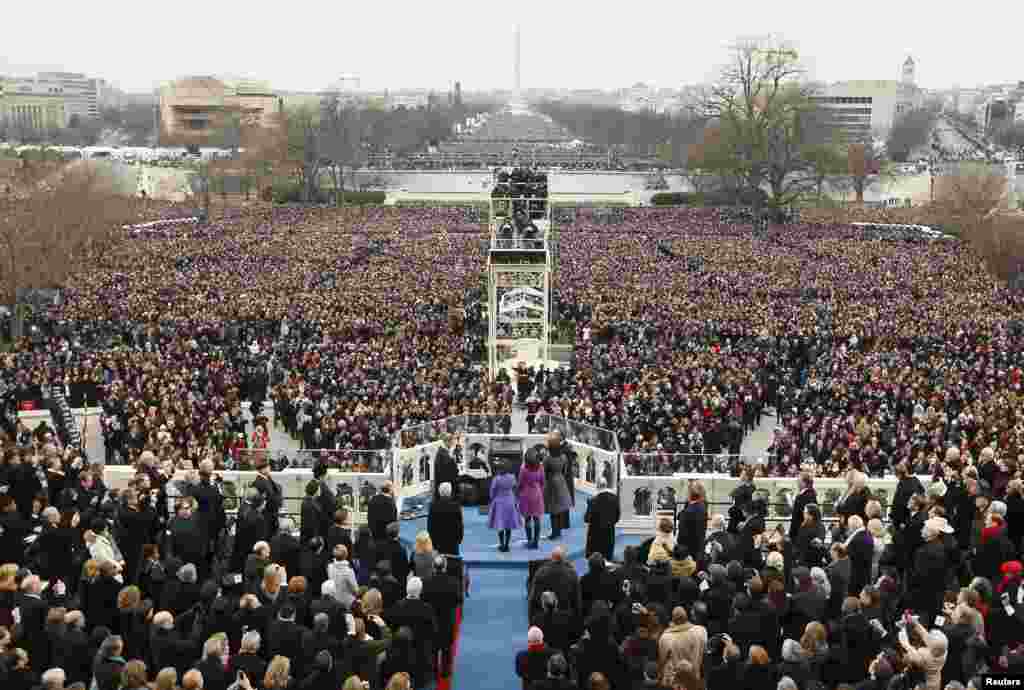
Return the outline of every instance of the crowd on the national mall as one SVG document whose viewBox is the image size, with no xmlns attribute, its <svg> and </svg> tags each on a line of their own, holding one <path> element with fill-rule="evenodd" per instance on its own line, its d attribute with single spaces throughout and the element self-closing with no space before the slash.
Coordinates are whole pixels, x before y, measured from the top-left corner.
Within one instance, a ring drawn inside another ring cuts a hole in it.
<svg viewBox="0 0 1024 690">
<path fill-rule="evenodd" d="M 466 208 L 252 209 L 200 223 L 165 222 L 130 231 L 74 274 L 57 303 L 25 320 L 26 335 L 0 356 L 4 412 L 0 472 L 0 675 L 13 690 L 296 690 L 411 690 L 445 682 L 451 673 L 465 581 L 458 557 L 463 534 L 456 437 L 437 458 L 426 530 L 409 546 L 399 539 L 399 516 L 390 484 L 369 500 L 366 525 L 357 525 L 330 485 L 328 471 L 346 451 L 386 451 L 396 432 L 423 422 L 471 413 L 506 422 L 520 404 L 533 424 L 543 412 L 614 433 L 630 475 L 686 472 L 688 456 L 731 458 L 721 469 L 742 479 L 727 506 L 709 505 L 701 481 L 692 481 L 685 506 L 640 545 L 615 549 L 619 500 L 606 486 L 588 501 L 585 573 L 559 547 L 531 577 L 522 652 L 507 655 L 525 689 L 958 689 L 1024 673 L 1024 589 L 1022 578 L 1024 411 L 1024 299 L 990 276 L 979 257 L 959 241 L 888 242 L 839 222 L 754 226 L 710 209 L 627 209 L 619 224 L 580 215 L 559 230 L 553 297 L 558 320 L 575 328 L 573 362 L 561 368 L 522 369 L 490 380 L 479 357 L 479 303 L 488 231 Z M 544 538 L 561 544 L 576 500 L 565 440 L 552 432 L 515 473 L 492 478 L 488 521 L 503 552 L 522 531 L 530 551 Z M 59 388 L 73 407 L 99 407 L 103 454 L 75 446 L 63 425 L 29 427 L 15 412 L 40 405 Z M 316 462 L 299 509 L 285 506 L 270 438 L 289 434 Z M 794 477 L 799 485 L 790 520 L 778 525 L 755 488 L 768 477 Z M 259 476 L 230 512 L 219 473 L 245 467 Z M 846 478 L 847 488 L 827 519 L 814 484 L 820 477 Z M 775 428 L 769 445 L 751 459 L 738 455 L 749 432 L 767 423 Z M 870 476 L 898 478 L 891 500 L 869 493 Z M 129 488 L 107 486 L 107 465 L 132 467 Z"/>
</svg>

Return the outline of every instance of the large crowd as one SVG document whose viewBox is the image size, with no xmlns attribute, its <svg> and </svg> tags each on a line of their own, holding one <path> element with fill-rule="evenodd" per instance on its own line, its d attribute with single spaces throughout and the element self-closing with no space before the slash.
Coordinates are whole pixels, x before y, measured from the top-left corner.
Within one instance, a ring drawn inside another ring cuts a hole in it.
<svg viewBox="0 0 1024 690">
<path fill-rule="evenodd" d="M 108 490 L 101 469 L 47 426 L 31 429 L 5 415 L 0 478 L 0 671 L 14 687 L 189 690 L 419 688 L 445 672 L 454 616 L 453 573 L 430 552 L 457 553 L 453 517 L 436 521 L 413 555 L 403 551 L 387 490 L 373 501 L 369 527 L 353 535 L 318 465 L 303 502 L 300 531 L 279 516 L 281 493 L 265 455 L 251 455 L 261 476 L 229 530 L 216 471 L 239 464 L 242 449 L 267 447 L 267 424 L 279 424 L 310 449 L 383 450 L 399 428 L 460 413 L 508 414 L 518 395 L 532 415 L 549 412 L 611 430 L 635 473 L 674 472 L 679 454 L 737 453 L 745 434 L 770 413 L 777 423 L 775 439 L 756 469 L 734 466 L 743 478 L 728 516 L 709 516 L 696 482 L 685 510 L 611 573 L 614 538 L 592 544 L 591 573 L 577 579 L 562 550 L 533 577 L 528 650 L 515 663 L 526 688 L 877 688 L 937 690 L 985 671 L 1020 671 L 1024 591 L 1021 587 L 1023 298 L 992 278 L 970 248 L 958 242 L 887 242 L 840 223 L 751 224 L 711 209 L 626 210 L 611 223 L 582 215 L 558 230 L 554 303 L 576 329 L 573 363 L 561 369 L 490 381 L 480 365 L 478 327 L 487 227 L 464 209 L 252 209 L 199 223 L 160 223 L 133 231 L 73 274 L 57 304 L 0 361 L 0 377 L 7 405 L 60 385 L 78 401 L 100 406 L 107 461 L 137 468 L 129 490 Z M 757 474 L 799 475 L 801 488 L 789 530 L 769 531 L 754 491 Z M 850 490 L 838 501 L 839 527 L 826 530 L 813 488 L 814 476 L 847 476 Z M 865 475 L 893 472 L 901 479 L 888 516 L 866 491 Z M 529 509 L 528 541 L 539 538 L 538 511 L 568 516 L 545 502 Z M 503 547 L 523 517 L 511 506 L 499 525 Z M 185 488 L 167 484 L 183 470 Z M 438 487 L 437 506 L 453 499 Z M 926 488 L 913 474 L 935 477 Z"/>
<path fill-rule="evenodd" d="M 838 523 L 824 525 L 812 471 L 801 472 L 791 520 L 774 527 L 766 523 L 767 505 L 755 496 L 752 475 L 736 490 L 728 514 L 714 514 L 700 481 L 690 480 L 686 504 L 675 519 L 661 518 L 655 536 L 624 550 L 622 563 L 611 562 L 612 548 L 588 546 L 588 571 L 580 576 L 560 549 L 533 576 L 529 592 L 530 624 L 523 649 L 514 658 L 524 690 L 547 688 L 601 690 L 628 688 L 676 690 L 954 690 L 1010 687 L 1024 675 L 1024 590 L 1020 552 L 1024 526 L 1024 498 L 1020 474 L 1000 489 L 986 481 L 987 470 L 950 447 L 942 456 L 944 479 L 926 487 L 902 467 L 898 493 L 888 513 L 866 488 L 866 476 L 854 470 L 848 474 L 848 488 L 837 505 Z"/>
</svg>

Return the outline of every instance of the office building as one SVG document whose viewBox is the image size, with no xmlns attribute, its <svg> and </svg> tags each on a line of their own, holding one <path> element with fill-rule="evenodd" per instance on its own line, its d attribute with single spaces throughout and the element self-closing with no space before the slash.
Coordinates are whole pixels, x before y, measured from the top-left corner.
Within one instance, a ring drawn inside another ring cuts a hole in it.
<svg viewBox="0 0 1024 690">
<path fill-rule="evenodd" d="M 283 100 L 265 82 L 220 79 L 212 76 L 196 76 L 179 79 L 160 88 L 159 103 L 160 133 L 161 143 L 201 144 L 228 122 L 232 116 L 240 116 L 243 125 L 261 127 L 274 125 L 274 116 L 280 113 L 283 107 Z"/>
<path fill-rule="evenodd" d="M 18 130 L 29 130 L 35 132 L 64 128 L 68 125 L 69 112 L 68 103 L 70 94 L 66 95 L 63 87 L 56 83 L 44 81 L 33 78 L 0 78 L 0 120 L 14 130 L 14 136 L 18 138 Z"/>
<path fill-rule="evenodd" d="M 823 87 L 814 99 L 828 111 L 830 121 L 844 140 L 861 140 L 872 137 L 882 138 L 900 115 L 922 106 L 924 99 L 922 90 L 916 86 L 916 66 L 912 58 L 908 57 L 901 67 L 901 80 L 858 80 L 839 82 Z"/>
<path fill-rule="evenodd" d="M 76 117 L 82 119 L 97 119 L 100 114 L 99 110 L 100 94 L 102 80 L 88 77 L 84 74 L 68 72 L 40 72 L 37 76 L 37 80 L 60 87 L 65 96 L 65 102 L 68 118 Z"/>
</svg>

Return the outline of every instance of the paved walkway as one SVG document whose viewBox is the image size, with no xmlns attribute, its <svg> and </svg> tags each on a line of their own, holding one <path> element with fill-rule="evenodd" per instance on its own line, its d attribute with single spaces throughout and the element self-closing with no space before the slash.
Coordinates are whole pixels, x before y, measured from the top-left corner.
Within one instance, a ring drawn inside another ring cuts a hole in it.
<svg viewBox="0 0 1024 690">
<path fill-rule="evenodd" d="M 764 455 L 765 451 L 771 443 L 773 436 L 773 431 L 777 423 L 776 416 L 774 412 L 764 414 L 761 423 L 754 430 L 745 436 L 741 449 L 741 454 L 745 456 L 759 457 Z"/>
<path fill-rule="evenodd" d="M 526 421 L 526 409 L 513 406 L 512 413 L 512 421 L 510 431 L 511 435 L 524 435 L 528 433 L 528 427 Z"/>
</svg>

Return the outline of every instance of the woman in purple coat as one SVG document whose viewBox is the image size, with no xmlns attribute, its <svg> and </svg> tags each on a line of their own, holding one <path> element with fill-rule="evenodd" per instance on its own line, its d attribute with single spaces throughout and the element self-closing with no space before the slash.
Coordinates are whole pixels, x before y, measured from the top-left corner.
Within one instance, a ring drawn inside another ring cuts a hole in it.
<svg viewBox="0 0 1024 690">
<path fill-rule="evenodd" d="M 526 452 L 525 461 L 520 470 L 518 484 L 519 511 L 525 519 L 526 530 L 529 549 L 538 549 L 540 526 L 540 520 L 544 513 L 545 506 L 544 499 L 545 474 L 540 454 L 536 448 L 531 448 Z"/>
<path fill-rule="evenodd" d="M 512 474 L 504 472 L 495 476 L 491 484 L 490 494 L 489 523 L 490 528 L 499 530 L 499 550 L 507 553 L 510 549 L 511 530 L 520 528 L 521 522 L 515 492 L 516 479 Z"/>
</svg>

